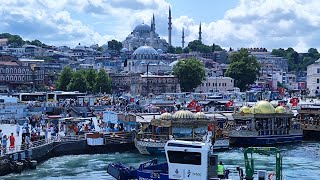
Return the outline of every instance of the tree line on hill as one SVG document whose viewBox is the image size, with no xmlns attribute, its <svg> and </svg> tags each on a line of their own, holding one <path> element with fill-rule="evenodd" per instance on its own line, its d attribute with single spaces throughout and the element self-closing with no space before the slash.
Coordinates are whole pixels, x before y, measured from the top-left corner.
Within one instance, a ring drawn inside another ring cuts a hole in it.
<svg viewBox="0 0 320 180">
<path fill-rule="evenodd" d="M 198 40 L 194 40 L 194 41 L 189 42 L 187 47 L 183 48 L 181 47 L 177 47 L 169 46 L 168 49 L 168 53 L 173 53 L 177 54 L 193 52 L 207 53 L 211 53 L 215 51 L 220 51 L 224 50 L 218 45 L 214 44 L 211 45 L 213 46 L 206 45 L 202 43 L 202 42 Z"/>
<path fill-rule="evenodd" d="M 288 70 L 291 71 L 305 71 L 307 70 L 307 66 L 314 63 L 316 60 L 320 58 L 320 55 L 316 48 L 310 48 L 307 53 L 299 53 L 297 52 L 292 48 L 291 47 L 287 49 L 286 50 L 282 48 L 272 50 L 272 54 L 276 56 L 283 57 L 288 59 Z"/>
<path fill-rule="evenodd" d="M 56 82 L 56 90 L 65 91 L 77 91 L 81 92 L 102 93 L 107 93 L 107 94 L 111 93 L 111 79 L 107 73 L 104 69 L 100 69 L 97 73 L 97 71 L 93 69 L 81 70 L 74 71 L 68 66 L 66 66 L 59 75 L 58 79 Z"/>
</svg>

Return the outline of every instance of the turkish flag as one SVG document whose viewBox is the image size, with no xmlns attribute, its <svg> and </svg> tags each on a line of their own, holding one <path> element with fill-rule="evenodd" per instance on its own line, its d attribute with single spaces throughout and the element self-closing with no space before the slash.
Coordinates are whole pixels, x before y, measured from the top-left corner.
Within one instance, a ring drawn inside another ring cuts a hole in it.
<svg viewBox="0 0 320 180">
<path fill-rule="evenodd" d="M 201 112 L 202 108 L 201 106 L 196 106 L 196 112 Z"/>
<path fill-rule="evenodd" d="M 297 98 L 292 98 L 291 97 L 290 102 L 292 105 L 293 106 L 297 106 L 299 102 L 299 99 Z"/>
<path fill-rule="evenodd" d="M 279 94 L 284 94 L 284 88 L 279 88 Z"/>
<path fill-rule="evenodd" d="M 197 102 L 198 101 L 195 100 L 191 101 L 187 107 L 188 108 L 196 108 L 197 106 Z"/>
<path fill-rule="evenodd" d="M 228 108 L 232 106 L 233 106 L 234 102 L 232 101 L 228 101 L 230 102 L 226 103 L 226 107 Z"/>
</svg>

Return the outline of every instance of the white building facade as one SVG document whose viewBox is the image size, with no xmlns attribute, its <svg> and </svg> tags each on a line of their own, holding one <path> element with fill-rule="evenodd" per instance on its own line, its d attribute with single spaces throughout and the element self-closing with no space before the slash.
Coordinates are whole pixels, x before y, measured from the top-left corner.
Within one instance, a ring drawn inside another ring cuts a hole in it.
<svg viewBox="0 0 320 180">
<path fill-rule="evenodd" d="M 320 59 L 318 59 L 315 63 L 308 66 L 307 69 L 307 89 L 309 89 L 311 97 L 312 96 L 316 96 L 320 95 Z"/>
<path fill-rule="evenodd" d="M 221 92 L 225 92 L 234 90 L 234 79 L 229 77 L 224 77 L 220 76 L 222 77 L 208 77 L 196 88 L 195 92 L 205 92 L 203 93 L 210 92 L 214 92 L 218 91 Z"/>
</svg>

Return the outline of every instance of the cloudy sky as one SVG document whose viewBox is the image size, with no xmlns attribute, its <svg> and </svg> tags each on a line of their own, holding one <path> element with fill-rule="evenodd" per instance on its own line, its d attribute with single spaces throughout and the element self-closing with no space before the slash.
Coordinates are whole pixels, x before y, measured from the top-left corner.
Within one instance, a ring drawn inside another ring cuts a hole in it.
<svg viewBox="0 0 320 180">
<path fill-rule="evenodd" d="M 320 0 L 0 0 L 0 32 L 7 32 L 20 35 L 25 39 L 38 39 L 47 44 L 56 45 L 66 45 L 73 47 L 80 43 L 88 46 L 97 43 L 101 45 L 112 39 L 123 40 L 133 30 L 135 26 L 143 22 L 150 23 L 150 18 L 154 12 L 156 19 L 156 30 L 163 38 L 167 39 L 167 27 L 168 7 L 171 6 L 173 19 L 173 46 L 181 46 L 181 31 L 184 26 L 187 43 L 198 38 L 198 24 L 202 21 L 203 42 L 209 45 L 213 43 L 218 44 L 225 48 L 255 47 L 278 48 L 292 47 L 300 52 L 304 52 L 311 47 L 320 48 L 320 19 Z"/>
</svg>

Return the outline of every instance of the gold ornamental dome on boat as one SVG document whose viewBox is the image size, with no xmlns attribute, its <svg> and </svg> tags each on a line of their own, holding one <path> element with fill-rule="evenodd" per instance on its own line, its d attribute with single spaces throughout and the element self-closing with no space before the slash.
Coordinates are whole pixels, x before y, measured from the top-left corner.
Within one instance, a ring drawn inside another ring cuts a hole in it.
<svg viewBox="0 0 320 180">
<path fill-rule="evenodd" d="M 171 113 L 166 113 L 168 112 L 161 114 L 160 117 L 161 120 L 171 120 L 173 116 L 172 115 Z"/>
<path fill-rule="evenodd" d="M 267 101 L 263 100 L 258 102 L 257 102 L 253 109 L 252 108 L 253 112 L 253 113 L 258 114 L 271 114 L 275 113 L 275 109 L 271 103 Z"/>
<path fill-rule="evenodd" d="M 250 108 L 246 106 L 242 106 L 240 109 L 240 113 L 248 114 L 251 113 L 251 109 Z"/>
<path fill-rule="evenodd" d="M 202 112 L 198 112 L 195 114 L 195 118 L 198 120 L 205 120 L 209 118 L 205 115 L 206 114 Z"/>
<path fill-rule="evenodd" d="M 177 111 L 177 112 L 172 115 L 174 116 L 172 116 L 174 120 L 193 120 L 195 119 L 195 115 L 190 111 L 186 110 L 181 110 Z"/>
<path fill-rule="evenodd" d="M 278 113 L 286 113 L 286 109 L 282 106 L 279 106 L 275 108 L 275 112 Z"/>
</svg>

